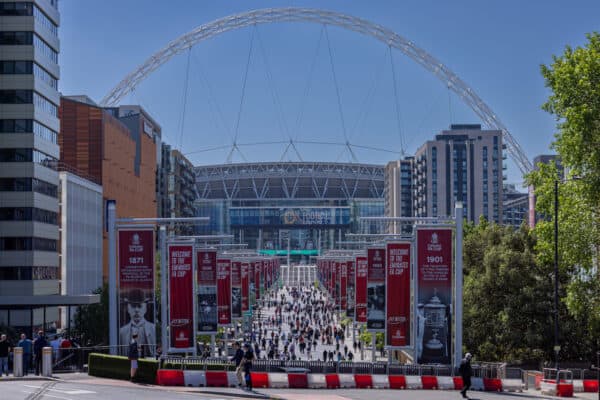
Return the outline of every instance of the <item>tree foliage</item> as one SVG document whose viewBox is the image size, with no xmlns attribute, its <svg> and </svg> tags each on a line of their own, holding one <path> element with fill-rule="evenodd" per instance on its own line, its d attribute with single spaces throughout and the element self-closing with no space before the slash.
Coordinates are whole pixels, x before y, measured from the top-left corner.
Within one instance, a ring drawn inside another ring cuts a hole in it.
<svg viewBox="0 0 600 400">
<path fill-rule="evenodd" d="M 547 268 L 540 268 L 536 262 L 535 249 L 535 239 L 527 227 L 515 230 L 511 227 L 504 227 L 481 220 L 478 225 L 467 224 L 465 228 L 464 247 L 464 342 L 467 351 L 476 353 L 478 359 L 493 361 L 519 360 L 526 362 L 543 360 L 551 352 L 552 324 L 552 281 L 550 273 Z"/>
<path fill-rule="evenodd" d="M 92 293 L 100 295 L 100 303 L 80 307 L 75 316 L 74 321 L 74 325 L 72 334 L 80 338 L 83 345 L 108 345 L 108 335 L 109 319 L 108 310 L 109 306 L 108 301 L 108 285 L 105 283 L 102 288 L 97 289 Z"/>
<path fill-rule="evenodd" d="M 588 42 L 582 47 L 572 48 L 567 46 L 561 56 L 554 56 L 551 65 L 541 65 L 541 72 L 551 93 L 543 109 L 554 115 L 557 121 L 557 131 L 552 147 L 557 151 L 565 172 L 563 177 L 555 164 L 540 165 L 526 177 L 527 183 L 535 188 L 536 202 L 536 211 L 540 217 L 534 231 L 536 241 L 534 247 L 536 263 L 541 270 L 551 271 L 554 265 L 555 232 L 554 223 L 555 197 L 557 197 L 558 215 L 558 229 L 559 303 L 561 359 L 591 359 L 600 343 L 600 282 L 598 275 L 598 256 L 600 248 L 600 158 L 600 34 L 594 33 L 587 35 Z M 558 197 L 555 192 L 555 184 L 558 184 Z"/>
</svg>

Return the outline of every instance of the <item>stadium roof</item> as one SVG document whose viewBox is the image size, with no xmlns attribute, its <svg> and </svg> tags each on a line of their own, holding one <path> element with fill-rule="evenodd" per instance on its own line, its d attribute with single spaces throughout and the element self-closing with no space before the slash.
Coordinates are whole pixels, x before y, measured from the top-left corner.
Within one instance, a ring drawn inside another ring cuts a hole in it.
<svg viewBox="0 0 600 400">
<path fill-rule="evenodd" d="M 383 199 L 384 181 L 384 166 L 368 164 L 320 162 L 262 162 L 201 166 L 195 167 L 196 185 L 200 200 L 226 199 L 231 200 L 261 200 L 274 199 L 279 200 L 302 199 L 338 199 L 345 200 L 358 198 L 363 199 Z"/>
</svg>

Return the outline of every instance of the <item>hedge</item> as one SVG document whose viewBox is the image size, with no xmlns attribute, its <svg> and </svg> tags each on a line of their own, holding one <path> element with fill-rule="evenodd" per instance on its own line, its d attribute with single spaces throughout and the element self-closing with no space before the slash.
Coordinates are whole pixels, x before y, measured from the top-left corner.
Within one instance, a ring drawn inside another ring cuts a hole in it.
<svg viewBox="0 0 600 400">
<path fill-rule="evenodd" d="M 127 357 L 95 353 L 90 353 L 88 361 L 88 374 L 92 376 L 102 377 L 115 379 L 130 380 L 130 362 Z M 138 369 L 134 381 L 142 383 L 155 384 L 157 372 L 159 364 L 157 360 L 149 359 L 140 359 L 138 362 Z"/>
</svg>

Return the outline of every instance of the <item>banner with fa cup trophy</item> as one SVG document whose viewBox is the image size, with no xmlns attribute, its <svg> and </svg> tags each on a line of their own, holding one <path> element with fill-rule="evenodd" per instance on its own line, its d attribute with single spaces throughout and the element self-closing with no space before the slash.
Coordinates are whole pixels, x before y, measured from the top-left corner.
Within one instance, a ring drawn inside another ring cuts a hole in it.
<svg viewBox="0 0 600 400">
<path fill-rule="evenodd" d="M 450 364 L 451 360 L 452 292 L 452 272 L 453 256 L 452 229 L 448 228 L 423 227 L 417 229 L 417 304 L 416 327 L 416 358 L 418 364 Z"/>
</svg>

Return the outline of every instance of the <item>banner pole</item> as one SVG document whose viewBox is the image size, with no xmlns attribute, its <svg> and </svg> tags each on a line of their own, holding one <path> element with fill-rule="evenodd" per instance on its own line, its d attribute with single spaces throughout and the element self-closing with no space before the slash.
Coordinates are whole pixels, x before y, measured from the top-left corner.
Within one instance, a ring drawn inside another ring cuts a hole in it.
<svg viewBox="0 0 600 400">
<path fill-rule="evenodd" d="M 462 202 L 456 202 L 455 209 L 456 232 L 455 243 L 455 342 L 453 366 L 455 367 L 460 361 L 462 358 L 462 340 L 463 297 L 463 254 L 462 250 L 463 246 L 463 206 Z"/>
<path fill-rule="evenodd" d="M 372 362 L 376 362 L 376 334 L 374 331 L 372 334 Z"/>
<path fill-rule="evenodd" d="M 108 240 L 108 255 L 109 291 L 108 295 L 109 301 L 109 336 L 110 354 L 114 355 L 118 354 L 117 350 L 118 342 L 118 330 L 117 295 L 117 276 L 116 253 L 116 204 L 114 200 L 109 200 L 107 203 L 107 218 Z"/>
<path fill-rule="evenodd" d="M 161 279 L 161 339 L 162 355 L 166 355 L 169 347 L 169 343 L 167 335 L 168 313 L 168 291 L 167 278 L 168 274 L 167 261 L 166 230 L 166 226 L 162 225 L 159 228 L 160 263 Z"/>
</svg>

